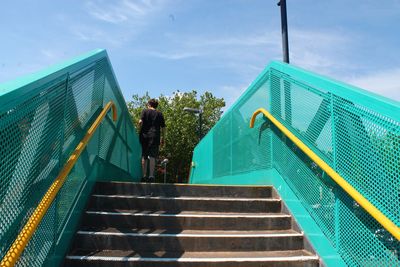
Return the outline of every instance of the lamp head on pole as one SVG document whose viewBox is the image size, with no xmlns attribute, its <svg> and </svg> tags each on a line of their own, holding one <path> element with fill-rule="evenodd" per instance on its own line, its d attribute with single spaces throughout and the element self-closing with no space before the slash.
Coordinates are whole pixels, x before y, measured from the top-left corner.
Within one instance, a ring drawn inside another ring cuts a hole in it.
<svg viewBox="0 0 400 267">
<path fill-rule="evenodd" d="M 203 112 L 203 110 L 202 109 L 198 109 L 186 107 L 185 106 L 183 110 L 186 112 L 197 114 L 202 114 Z"/>
</svg>

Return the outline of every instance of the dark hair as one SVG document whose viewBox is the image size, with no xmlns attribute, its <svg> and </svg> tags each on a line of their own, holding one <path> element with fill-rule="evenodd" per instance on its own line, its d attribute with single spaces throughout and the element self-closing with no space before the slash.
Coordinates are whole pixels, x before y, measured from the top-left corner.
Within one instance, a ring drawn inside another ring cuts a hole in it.
<svg viewBox="0 0 400 267">
<path fill-rule="evenodd" d="M 155 99 L 150 99 L 147 104 L 151 107 L 153 108 L 157 108 L 158 106 L 158 101 Z"/>
</svg>

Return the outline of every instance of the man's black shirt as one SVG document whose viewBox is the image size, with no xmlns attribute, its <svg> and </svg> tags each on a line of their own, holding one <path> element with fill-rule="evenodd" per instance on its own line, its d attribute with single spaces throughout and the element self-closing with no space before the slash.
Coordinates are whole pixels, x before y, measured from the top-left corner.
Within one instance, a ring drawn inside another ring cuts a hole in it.
<svg viewBox="0 0 400 267">
<path fill-rule="evenodd" d="M 141 114 L 142 125 L 140 133 L 140 137 L 147 138 L 154 138 L 158 140 L 160 139 L 160 129 L 161 127 L 165 127 L 165 121 L 163 116 L 161 112 L 156 110 L 150 109 L 144 109 Z"/>
</svg>

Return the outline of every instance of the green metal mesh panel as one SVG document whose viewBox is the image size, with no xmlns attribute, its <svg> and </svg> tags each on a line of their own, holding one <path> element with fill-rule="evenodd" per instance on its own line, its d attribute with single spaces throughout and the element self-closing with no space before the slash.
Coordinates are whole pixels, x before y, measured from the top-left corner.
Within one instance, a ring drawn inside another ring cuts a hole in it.
<svg viewBox="0 0 400 267">
<path fill-rule="evenodd" d="M 275 168 L 283 177 L 346 263 L 350 266 L 400 266 L 400 243 L 362 208 L 313 162 L 279 131 L 266 120 L 260 117 L 256 120 L 255 129 L 248 129 L 250 115 L 257 109 L 263 107 L 268 110 L 293 133 L 347 180 L 350 184 L 396 224 L 400 227 L 400 103 L 398 103 L 285 64 L 273 62 L 265 70 L 224 116 L 196 148 L 193 158 L 194 163 L 199 162 L 190 180 L 194 183 L 203 179 L 214 179 L 220 176 L 227 176 L 240 172 L 251 171 L 260 168 Z M 208 166 L 213 166 L 211 175 Z"/>
<path fill-rule="evenodd" d="M 274 167 L 286 178 L 288 183 L 296 194 L 301 198 L 302 202 L 307 204 L 306 206 L 325 234 L 331 240 L 335 243 L 335 205 L 334 184 L 329 177 L 325 177 L 320 169 L 308 159 L 306 155 L 299 150 L 296 146 L 274 127 L 272 127 L 274 131 L 272 138 L 272 142 L 274 163 Z"/>
<path fill-rule="evenodd" d="M 0 220 L 1 230 L 0 235 L 1 245 L 1 255 L 2 257 L 18 233 L 22 224 L 32 212 L 39 200 L 56 176 L 59 165 L 61 131 L 62 127 L 63 109 L 62 103 L 65 95 L 65 82 L 56 82 L 45 85 L 40 93 L 10 109 L 3 111 L 1 118 L 1 138 L 4 145 L 1 150 L 1 199 Z"/>
<path fill-rule="evenodd" d="M 271 73 L 271 94 L 275 97 L 271 101 L 271 107 L 272 113 L 276 118 L 280 118 L 281 122 L 309 146 L 312 146 L 317 154 L 329 163 L 332 163 L 332 146 L 331 121 L 332 117 L 331 106 L 331 95 L 316 89 L 300 81 L 297 81 L 280 72 L 273 70 Z"/>
<path fill-rule="evenodd" d="M 213 130 L 213 174 L 214 177 L 221 177 L 253 170 L 267 168 L 271 167 L 271 160 L 270 155 L 266 151 L 271 151 L 269 139 L 270 132 L 265 121 L 261 118 L 257 119 L 256 123 L 258 131 L 254 131 L 248 127 L 252 115 L 254 111 L 255 107 L 266 107 L 268 97 L 268 72 L 263 77 L 258 86 L 253 88 L 225 115 Z M 258 143 L 253 143 L 255 139 Z"/>
<path fill-rule="evenodd" d="M 112 136 L 113 130 L 110 126 L 111 123 L 107 118 L 100 127 L 99 133 L 100 137 L 99 156 L 106 159 L 108 150 L 112 141 Z"/>
<path fill-rule="evenodd" d="M 301 80 L 296 80 L 284 73 L 272 69 L 271 90 L 277 101 L 271 100 L 271 108 L 279 120 L 346 179 L 350 184 L 399 226 L 400 207 L 399 190 L 400 179 L 394 170 L 400 171 L 400 159 L 395 146 L 399 147 L 400 123 L 392 119 L 335 94 L 317 88 Z M 356 203 L 352 200 L 313 163 L 290 142 L 276 132 L 273 143 L 274 166 L 283 176 L 302 201 L 322 230 L 350 266 L 398 266 L 399 243 Z M 288 100 L 291 111 L 288 113 Z"/>
<path fill-rule="evenodd" d="M 111 164 L 125 172 L 133 179 L 140 179 L 140 151 L 138 139 L 105 51 L 100 51 L 66 64 L 34 76 L 28 83 L 12 88 L 11 93 L 14 97 L 10 100 L 7 95 L 0 96 L 0 240 L 0 257 L 3 257 L 39 201 L 56 177 L 69 156 L 100 112 L 105 103 L 111 100 L 115 102 L 119 116 L 117 122 L 113 122 L 109 113 L 91 140 L 79 159 L 33 236 L 17 264 L 19 266 L 42 266 L 50 258 L 56 247 L 60 245 L 67 248 L 67 244 L 58 244 L 63 235 L 65 228 L 73 213 L 75 205 L 78 201 L 85 201 L 85 196 L 81 196 L 81 191 L 99 177 L 104 178 L 97 166 Z"/>
<path fill-rule="evenodd" d="M 120 119 L 116 125 L 109 119 L 100 130 L 100 146 L 99 157 L 119 167 L 127 172 L 133 168 L 129 166 L 140 160 L 140 152 L 138 149 L 140 146 L 136 132 L 134 130 L 132 122 L 124 100 L 115 79 L 111 79 L 113 77 L 110 72 L 109 74 L 105 76 L 104 105 L 111 100 L 116 104 L 118 115 Z"/>
<path fill-rule="evenodd" d="M 17 263 L 17 266 L 42 266 L 50 252 L 54 243 L 56 239 L 56 233 L 54 227 L 57 223 L 56 218 L 56 202 L 54 202 L 49 209 L 44 220 L 42 222 L 37 229 L 29 244 L 24 251 L 20 259 Z"/>
<path fill-rule="evenodd" d="M 342 256 L 350 266 L 400 266 L 399 256 L 400 248 L 399 243 L 388 233 L 368 214 L 344 192 L 338 188 L 337 194 L 337 203 L 339 216 L 337 216 L 337 247 Z"/>
<path fill-rule="evenodd" d="M 303 203 L 306 208 L 325 234 L 331 241 L 338 250 L 349 266 L 398 266 L 399 262 L 396 256 L 399 248 L 393 238 L 368 214 L 340 188 L 328 177 L 291 142 L 283 137 L 281 133 L 275 130 L 273 137 L 274 164 L 276 169 L 285 177 L 288 183 Z"/>
<path fill-rule="evenodd" d="M 338 171 L 346 177 L 349 183 L 353 185 L 358 191 L 367 196 L 370 201 L 381 209 L 392 220 L 398 225 L 400 225 L 400 213 L 399 196 L 400 190 L 399 186 L 400 182 L 399 170 L 400 166 L 400 122 L 389 119 L 369 109 L 345 100 L 339 97 L 335 97 L 334 102 L 335 128 L 337 147 L 336 154 Z"/>
<path fill-rule="evenodd" d="M 270 154 L 265 151 L 271 151 L 269 138 L 270 134 L 268 123 L 262 118 L 257 118 L 256 125 L 258 126 L 256 131 L 248 127 L 255 106 L 266 106 L 268 97 L 268 83 L 268 73 L 265 76 L 266 81 L 259 86 L 256 90 L 245 99 L 243 103 L 239 105 L 231 112 L 232 116 L 232 128 L 231 132 L 232 136 L 232 174 L 235 174 L 251 170 L 256 170 L 271 167 L 271 161 Z M 257 143 L 253 143 L 255 139 Z M 250 145 L 252 149 L 248 149 Z"/>
<path fill-rule="evenodd" d="M 232 128 L 231 125 L 232 122 L 231 118 L 231 114 L 226 115 L 228 116 L 224 116 L 219 124 L 215 129 L 214 138 L 213 142 L 218 145 L 214 145 L 213 157 L 214 161 L 213 168 L 214 166 L 214 176 L 219 177 L 231 174 L 232 157 L 231 148 L 232 148 L 231 133 Z"/>
</svg>

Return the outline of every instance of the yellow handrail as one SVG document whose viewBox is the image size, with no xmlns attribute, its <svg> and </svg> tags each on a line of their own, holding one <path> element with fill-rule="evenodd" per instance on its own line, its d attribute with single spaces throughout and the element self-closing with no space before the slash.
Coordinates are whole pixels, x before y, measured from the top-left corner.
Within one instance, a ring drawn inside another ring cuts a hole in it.
<svg viewBox="0 0 400 267">
<path fill-rule="evenodd" d="M 250 128 L 254 127 L 255 118 L 256 118 L 258 114 L 262 113 L 281 131 L 293 142 L 325 172 L 348 194 L 358 203 L 374 218 L 388 231 L 398 240 L 400 241 L 400 228 L 388 218 L 353 187 L 342 177 L 298 138 L 293 134 L 272 115 L 266 109 L 260 108 L 255 111 L 252 116 L 250 123 Z"/>
<path fill-rule="evenodd" d="M 66 178 L 96 130 L 110 109 L 111 107 L 113 114 L 113 121 L 117 121 L 116 105 L 111 101 L 109 101 L 95 121 L 91 126 L 83 138 L 69 158 L 60 172 L 58 176 L 52 184 L 29 219 L 0 263 L 0 267 L 14 266 L 33 235 L 42 219 L 65 181 Z"/>
</svg>

